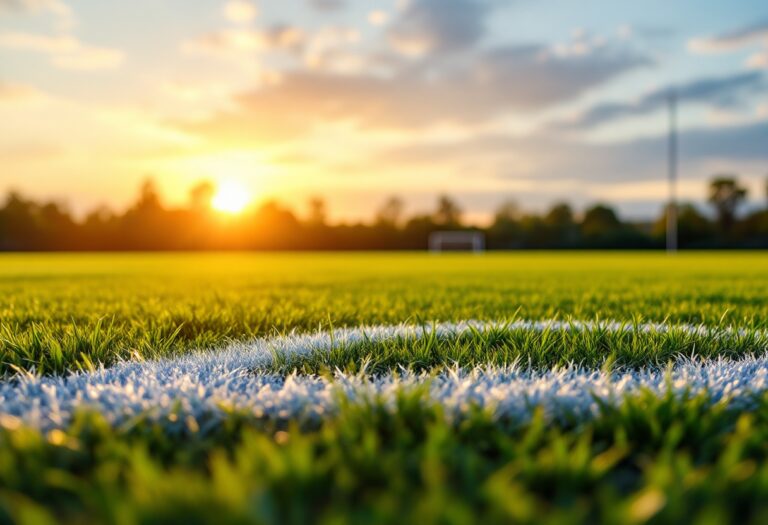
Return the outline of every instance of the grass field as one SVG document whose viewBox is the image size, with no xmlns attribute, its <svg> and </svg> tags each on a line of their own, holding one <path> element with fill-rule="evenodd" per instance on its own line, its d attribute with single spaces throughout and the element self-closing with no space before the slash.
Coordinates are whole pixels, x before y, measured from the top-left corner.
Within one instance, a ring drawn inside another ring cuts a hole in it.
<svg viewBox="0 0 768 525">
<path fill-rule="evenodd" d="M 418 254 L 4 255 L 0 261 L 0 521 L 19 522 L 413 523 L 678 523 L 767 522 L 768 509 L 768 256 L 760 253 L 685 253 L 672 257 L 654 253 L 523 253 L 433 256 Z"/>
</svg>

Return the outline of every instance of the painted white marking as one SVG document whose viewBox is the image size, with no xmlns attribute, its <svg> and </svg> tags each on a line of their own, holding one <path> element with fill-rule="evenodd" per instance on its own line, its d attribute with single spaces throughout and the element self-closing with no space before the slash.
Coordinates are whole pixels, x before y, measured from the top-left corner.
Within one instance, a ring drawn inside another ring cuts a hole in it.
<svg viewBox="0 0 768 525">
<path fill-rule="evenodd" d="M 314 376 L 293 375 L 285 377 L 265 372 L 276 352 L 295 358 L 356 342 L 388 340 L 399 337 L 419 338 L 436 331 L 438 336 L 454 336 L 472 329 L 509 328 L 535 331 L 554 330 L 585 330 L 663 332 L 674 330 L 713 338 L 737 335 L 747 332 L 698 326 L 636 325 L 553 321 L 501 323 L 471 321 L 420 327 L 406 325 L 336 330 L 332 333 L 286 336 L 233 345 L 225 349 L 148 362 L 127 362 L 91 373 L 77 373 L 62 377 L 19 377 L 0 383 L 0 424 L 20 421 L 43 430 L 65 427 L 77 410 L 90 409 L 100 412 L 114 425 L 123 425 L 140 416 L 161 422 L 169 427 L 183 426 L 188 415 L 200 420 L 202 431 L 218 424 L 232 409 L 263 417 L 282 419 L 321 418 L 336 408 L 339 394 L 356 401 L 378 398 L 392 406 L 398 392 L 427 383 L 429 395 L 425 402 L 442 404 L 449 415 L 458 416 L 474 405 L 488 409 L 498 418 L 527 419 L 536 407 L 541 407 L 550 418 L 573 417 L 581 419 L 594 416 L 599 410 L 596 399 L 613 406 L 620 404 L 625 397 L 646 389 L 661 395 L 671 390 L 675 395 L 706 392 L 713 402 L 726 402 L 742 408 L 750 406 L 754 394 L 768 390 L 768 357 L 748 357 L 737 360 L 680 360 L 670 372 L 653 368 L 609 373 L 577 367 L 545 371 L 528 370 L 516 365 L 502 368 L 482 367 L 469 371 L 456 369 L 433 376 L 404 372 L 371 378 L 338 374 L 331 380 Z M 758 333 L 762 349 L 767 349 L 765 332 Z"/>
</svg>

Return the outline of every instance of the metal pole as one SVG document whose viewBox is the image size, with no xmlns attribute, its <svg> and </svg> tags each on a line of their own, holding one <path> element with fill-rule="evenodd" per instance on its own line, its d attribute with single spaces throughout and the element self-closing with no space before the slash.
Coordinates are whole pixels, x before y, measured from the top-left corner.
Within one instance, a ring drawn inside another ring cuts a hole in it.
<svg viewBox="0 0 768 525">
<path fill-rule="evenodd" d="M 672 253 L 678 251 L 678 235 L 677 200 L 676 192 L 677 178 L 678 149 L 677 138 L 677 103 L 675 90 L 672 88 L 669 98 L 669 131 L 668 154 L 669 186 L 669 200 L 667 209 L 666 242 L 667 252 Z"/>
</svg>

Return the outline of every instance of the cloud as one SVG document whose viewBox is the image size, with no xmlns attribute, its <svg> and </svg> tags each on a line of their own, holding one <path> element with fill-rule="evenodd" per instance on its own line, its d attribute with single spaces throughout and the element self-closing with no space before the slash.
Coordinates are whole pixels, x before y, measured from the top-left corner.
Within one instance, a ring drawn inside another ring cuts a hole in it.
<svg viewBox="0 0 768 525">
<path fill-rule="evenodd" d="M 481 123 L 507 115 L 511 112 L 529 113 L 564 102 L 627 71 L 647 64 L 645 58 L 623 52 L 604 50 L 593 54 L 573 57 L 560 57 L 548 54 L 545 46 L 521 46 L 501 48 L 481 53 L 464 62 L 444 69 L 403 67 L 388 77 L 369 73 L 337 74 L 321 71 L 296 71 L 283 74 L 280 82 L 240 95 L 236 100 L 238 110 L 221 113 L 206 121 L 182 125 L 188 131 L 233 142 L 252 142 L 282 140 L 308 132 L 318 125 L 337 122 L 350 122 L 361 128 L 396 129 L 422 128 L 446 123 L 465 124 Z"/>
<path fill-rule="evenodd" d="M 275 25 L 262 29 L 240 28 L 230 28 L 212 32 L 182 43 L 181 48 L 184 53 L 208 55 L 239 62 L 255 53 L 271 54 L 284 53 L 297 60 L 292 65 L 303 65 L 309 68 L 331 71 L 343 71 L 360 70 L 365 66 L 366 58 L 351 48 L 360 41 L 361 36 L 360 31 L 352 27 L 330 26 L 320 28 L 312 32 L 308 32 L 298 27 L 286 25 Z M 282 75 L 277 71 L 273 71 L 277 76 Z"/>
<path fill-rule="evenodd" d="M 492 159 L 497 167 L 497 176 L 510 179 L 528 178 L 540 181 L 576 180 L 584 184 L 596 183 L 645 181 L 663 178 L 666 172 L 667 137 L 663 135 L 608 143 L 595 143 L 548 135 L 536 134 L 519 137 L 502 135 L 483 135 L 457 141 L 425 143 L 391 148 L 373 160 L 377 163 L 404 167 L 423 166 L 439 170 L 445 166 L 468 165 L 482 165 L 486 159 Z M 683 131 L 680 136 L 681 167 L 683 174 L 693 175 L 699 167 L 713 161 L 724 161 L 729 164 L 754 161 L 760 163 L 768 161 L 768 122 L 764 121 L 736 126 L 696 128 Z"/>
<path fill-rule="evenodd" d="M 680 141 L 684 159 L 728 159 L 736 161 L 745 160 L 768 160 L 768 150 L 765 146 L 768 142 L 768 123 L 764 120 L 760 122 L 728 127 L 696 129 L 682 133 Z"/>
<path fill-rule="evenodd" d="M 313 7 L 318 10 L 325 11 L 335 11 L 343 9 L 346 5 L 346 0 L 309 0 L 309 4 Z"/>
<path fill-rule="evenodd" d="M 732 51 L 750 45 L 761 43 L 768 43 L 768 20 L 761 22 L 716 36 L 694 39 L 689 42 L 689 49 L 695 52 L 702 53 L 715 53 Z"/>
<path fill-rule="evenodd" d="M 368 16 L 368 20 L 371 25 L 376 26 L 382 26 L 388 22 L 390 14 L 383 10 L 374 10 L 369 12 Z"/>
<path fill-rule="evenodd" d="M 0 34 L 0 47 L 17 50 L 37 52 L 49 55 L 54 66 L 61 69 L 80 70 L 114 69 L 120 66 L 124 57 L 122 52 L 118 50 L 85 45 L 73 36 L 52 36 L 28 33 L 14 32 Z"/>
<path fill-rule="evenodd" d="M 225 17 L 231 22 L 244 24 L 252 22 L 258 16 L 258 10 L 252 2 L 245 0 L 230 0 L 224 5 L 223 12 Z"/>
<path fill-rule="evenodd" d="M 40 91 L 33 87 L 21 84 L 11 83 L 0 80 L 0 103 L 9 101 L 14 102 L 21 100 L 26 100 L 38 98 L 44 95 Z"/>
<path fill-rule="evenodd" d="M 755 53 L 748 58 L 747 62 L 747 66 L 753 69 L 768 69 L 768 49 L 760 52 Z"/>
<path fill-rule="evenodd" d="M 86 71 L 112 69 L 119 68 L 124 59 L 124 54 L 120 51 L 115 49 L 81 46 L 75 52 L 63 54 L 53 57 L 53 64 L 60 69 Z"/>
<path fill-rule="evenodd" d="M 490 3 L 480 0 L 413 0 L 402 10 L 397 18 L 392 21 L 388 31 L 388 38 L 393 48 L 405 55 L 418 56 L 434 52 L 454 52 L 473 47 L 485 34 L 485 18 L 490 9 Z"/>
<path fill-rule="evenodd" d="M 675 31 L 671 28 L 663 25 L 645 24 L 622 24 L 616 28 L 616 36 L 625 40 L 636 39 L 640 39 L 648 41 L 661 41 L 669 39 L 675 35 Z"/>
<path fill-rule="evenodd" d="M 354 69 L 359 69 L 364 66 L 364 58 L 350 51 L 350 47 L 359 42 L 361 37 L 359 30 L 350 27 L 336 26 L 319 29 L 308 39 L 304 56 L 305 63 L 312 68 L 330 70 L 346 68 L 337 66 L 353 61 L 357 64 Z"/>
<path fill-rule="evenodd" d="M 182 44 L 182 49 L 186 52 L 229 56 L 233 53 L 261 51 L 284 50 L 297 51 L 302 48 L 307 37 L 302 30 L 295 27 L 283 25 L 276 25 L 266 29 L 227 29 L 208 33 L 194 40 L 188 41 Z"/>
<path fill-rule="evenodd" d="M 0 13 L 16 11 L 18 12 L 27 11 L 35 12 L 46 11 L 52 12 L 56 14 L 70 16 L 71 10 L 66 4 L 59 0 L 0 0 Z"/>
<path fill-rule="evenodd" d="M 710 103 L 723 107 L 736 105 L 745 97 L 763 92 L 767 87 L 765 78 L 760 72 L 747 72 L 726 76 L 700 79 L 675 87 L 675 93 L 679 101 L 686 102 Z M 574 119 L 567 122 L 559 122 L 555 125 L 575 129 L 583 129 L 590 128 L 625 118 L 647 114 L 658 110 L 666 106 L 671 92 L 669 88 L 654 90 L 634 102 L 620 102 L 599 104 L 591 108 Z"/>
<path fill-rule="evenodd" d="M 0 34 L 0 46 L 12 49 L 32 51 L 50 54 L 54 54 L 75 52 L 80 47 L 80 43 L 73 36 L 52 36 L 36 34 L 15 32 Z"/>
<path fill-rule="evenodd" d="M 71 28 L 75 21 L 73 12 L 69 5 L 61 0 L 0 0 L 0 18 L 3 14 L 22 13 L 31 13 L 35 14 L 42 13 L 47 13 L 52 14 L 56 18 L 58 27 L 64 30 Z"/>
</svg>

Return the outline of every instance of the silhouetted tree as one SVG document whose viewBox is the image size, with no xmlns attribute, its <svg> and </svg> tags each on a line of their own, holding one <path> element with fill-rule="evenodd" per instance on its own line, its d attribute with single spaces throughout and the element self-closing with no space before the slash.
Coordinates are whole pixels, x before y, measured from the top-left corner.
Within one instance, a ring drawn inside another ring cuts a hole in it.
<svg viewBox="0 0 768 525">
<path fill-rule="evenodd" d="M 544 223 L 551 233 L 551 237 L 550 242 L 558 246 L 570 245 L 576 241 L 578 232 L 571 207 L 566 203 L 558 203 L 553 206 L 544 218 Z"/>
<path fill-rule="evenodd" d="M 50 202 L 39 207 L 38 212 L 39 215 L 38 222 L 41 228 L 41 236 L 42 246 L 39 248 L 47 247 L 54 250 L 65 250 L 77 237 L 77 226 L 70 214 L 61 204 L 54 202 Z"/>
<path fill-rule="evenodd" d="M 152 178 L 147 178 L 142 184 L 140 190 L 138 199 L 133 208 L 137 210 L 148 211 L 156 211 L 162 209 L 159 192 L 157 188 L 156 184 Z"/>
<path fill-rule="evenodd" d="M 521 230 L 519 222 L 521 215 L 518 205 L 513 201 L 509 200 L 502 203 L 495 212 L 493 222 L 488 231 L 488 246 L 491 248 L 510 248 L 519 247 L 522 241 L 521 236 Z"/>
<path fill-rule="evenodd" d="M 318 226 L 326 225 L 326 205 L 324 200 L 319 197 L 312 197 L 308 202 L 309 213 L 308 214 L 308 222 L 313 225 Z"/>
<path fill-rule="evenodd" d="M 520 219 L 521 238 L 524 246 L 531 248 L 539 249 L 553 246 L 549 228 L 542 217 L 532 214 L 527 214 Z"/>
<path fill-rule="evenodd" d="M 439 196 L 437 208 L 434 214 L 434 222 L 444 227 L 456 227 L 461 225 L 461 219 L 462 211 L 456 202 L 448 196 L 444 195 Z"/>
<path fill-rule="evenodd" d="M 376 214 L 375 220 L 375 224 L 382 226 L 396 227 L 400 224 L 404 207 L 404 204 L 402 200 L 396 196 L 392 196 L 381 207 Z"/>
<path fill-rule="evenodd" d="M 586 238 L 593 239 L 604 239 L 616 234 L 620 230 L 622 225 L 613 209 L 603 204 L 599 204 L 592 207 L 586 211 L 581 224 L 581 231 Z"/>
<path fill-rule="evenodd" d="M 206 212 L 210 210 L 212 201 L 216 191 L 215 186 L 209 181 L 201 181 L 191 188 L 189 192 L 189 202 L 192 210 L 198 212 Z"/>
<path fill-rule="evenodd" d="M 21 194 L 12 191 L 8 194 L 5 204 L 0 212 L 0 236 L 3 249 L 8 250 L 29 250 L 36 249 L 39 243 L 40 232 L 37 214 L 39 207 L 33 202 L 24 198 Z"/>
<path fill-rule="evenodd" d="M 695 244 L 699 244 L 713 237 L 715 228 L 713 224 L 707 217 L 700 213 L 696 206 L 690 203 L 682 203 L 677 206 L 677 214 L 678 238 L 681 246 L 685 246 Z M 666 235 L 668 206 L 666 206 L 663 213 L 654 224 L 652 234 L 659 239 L 664 239 Z"/>
<path fill-rule="evenodd" d="M 768 209 L 760 209 L 748 215 L 738 222 L 734 230 L 738 230 L 738 236 L 743 243 L 739 243 L 745 247 L 768 248 Z"/>
<path fill-rule="evenodd" d="M 284 249 L 301 248 L 300 241 L 301 224 L 293 213 L 276 201 L 270 200 L 261 205 L 256 211 L 253 217 L 250 237 L 254 246 L 259 247 Z"/>
<path fill-rule="evenodd" d="M 431 215 L 417 215 L 408 220 L 404 228 L 405 238 L 405 248 L 412 249 L 426 249 L 428 244 L 428 235 L 444 226 L 436 223 Z"/>
<path fill-rule="evenodd" d="M 120 218 L 115 215 L 107 206 L 103 205 L 97 207 L 87 214 L 82 224 L 80 238 L 82 240 L 84 249 L 98 250 L 101 249 L 111 250 L 120 249 L 124 240 L 119 237 L 116 232 Z"/>
<path fill-rule="evenodd" d="M 729 176 L 717 176 L 710 184 L 709 201 L 714 207 L 717 213 L 720 226 L 722 231 L 726 234 L 730 233 L 733 227 L 736 218 L 736 214 L 739 206 L 747 198 L 747 190 L 739 185 L 735 177 Z"/>
<path fill-rule="evenodd" d="M 571 207 L 566 203 L 558 203 L 552 207 L 545 217 L 545 222 L 550 226 L 557 226 L 562 227 L 572 225 L 574 222 L 573 213 Z"/>
<path fill-rule="evenodd" d="M 494 215 L 494 223 L 516 223 L 521 217 L 521 213 L 519 207 L 516 202 L 509 200 L 502 203 L 497 209 Z"/>
<path fill-rule="evenodd" d="M 440 229 L 461 227 L 461 210 L 451 198 L 441 196 L 436 213 L 412 217 L 405 222 L 402 216 L 402 200 L 393 197 L 377 212 L 375 224 L 327 224 L 325 202 L 319 198 L 311 199 L 309 219 L 301 221 L 287 208 L 274 201 L 267 202 L 257 209 L 226 217 L 208 211 L 213 189 L 209 183 L 201 183 L 191 189 L 187 207 L 165 207 L 154 182 L 145 181 L 134 203 L 123 213 L 115 213 L 105 207 L 97 208 L 80 221 L 75 220 L 67 207 L 56 202 L 38 203 L 11 191 L 0 207 L 0 250 L 176 250 L 199 249 L 426 249 L 429 234 Z M 661 246 L 666 220 L 664 215 L 650 228 L 643 224 L 623 223 L 614 210 L 605 205 L 594 206 L 586 211 L 578 226 L 568 204 L 556 204 L 544 215 L 522 214 L 513 202 L 505 202 L 495 213 L 493 224 L 486 229 L 489 248 L 549 248 L 566 247 L 635 248 Z M 716 237 L 716 225 L 689 203 L 679 207 L 679 232 L 682 245 L 707 247 L 727 244 L 751 248 L 768 247 L 768 209 L 754 211 L 744 217 L 736 218 L 737 205 L 745 199 L 745 192 L 734 179 L 723 177 L 713 187 L 713 203 L 729 214 L 732 226 L 728 231 L 720 226 L 721 237 Z"/>
<path fill-rule="evenodd" d="M 175 249 L 178 241 L 183 237 L 174 232 L 169 216 L 162 206 L 159 192 L 153 179 L 148 178 L 141 185 L 138 198 L 134 205 L 127 210 L 120 223 L 120 234 L 129 249 Z"/>
</svg>

